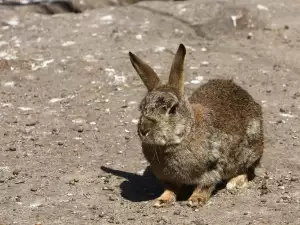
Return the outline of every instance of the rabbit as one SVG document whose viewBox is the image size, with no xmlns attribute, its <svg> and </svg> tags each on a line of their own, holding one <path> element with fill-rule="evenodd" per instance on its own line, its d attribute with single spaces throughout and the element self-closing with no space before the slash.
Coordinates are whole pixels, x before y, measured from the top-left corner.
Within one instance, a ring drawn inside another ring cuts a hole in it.
<svg viewBox="0 0 300 225">
<path fill-rule="evenodd" d="M 233 189 L 246 187 L 251 175 L 260 162 L 263 154 L 264 145 L 263 122 L 262 108 L 246 90 L 234 83 L 232 79 L 211 79 L 193 92 L 188 99 L 184 94 L 184 65 L 186 50 L 184 45 L 180 44 L 174 57 L 171 67 L 168 82 L 163 84 L 157 74 L 149 65 L 130 51 L 129 56 L 131 63 L 146 87 L 148 92 L 139 105 L 139 109 L 141 113 L 137 126 L 137 132 L 141 143 L 143 154 L 150 165 L 151 171 L 163 183 L 164 191 L 154 202 L 154 207 L 161 207 L 175 203 L 184 186 L 191 186 L 195 188 L 187 201 L 187 205 L 191 207 L 200 207 L 205 205 L 211 196 L 216 184 L 226 181 L 226 189 Z"/>
</svg>

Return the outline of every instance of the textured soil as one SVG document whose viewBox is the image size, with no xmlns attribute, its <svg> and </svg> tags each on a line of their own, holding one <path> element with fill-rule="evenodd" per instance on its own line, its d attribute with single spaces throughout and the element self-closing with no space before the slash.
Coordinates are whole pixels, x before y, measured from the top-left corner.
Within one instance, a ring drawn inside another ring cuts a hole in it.
<svg viewBox="0 0 300 225">
<path fill-rule="evenodd" d="M 5 6 L 0 7 L 0 223 L 6 225 L 58 224 L 168 224 L 223 225 L 300 224 L 300 120 L 300 2 L 293 0 L 243 0 L 239 1 L 192 0 L 188 1 L 146 1 L 124 6 L 109 6 L 86 10 L 82 13 L 39 14 Z M 190 94 L 200 84 L 212 78 L 230 78 L 246 89 L 262 104 L 264 113 L 265 153 L 262 162 L 265 172 L 262 177 L 256 177 L 245 189 L 233 192 L 220 188 L 205 206 L 196 210 L 187 207 L 185 198 L 170 207 L 158 209 L 152 207 L 153 201 L 162 191 L 161 185 L 151 174 L 142 153 L 136 130 L 136 123 L 139 116 L 138 105 L 146 90 L 130 63 L 127 51 L 132 51 L 148 62 L 166 80 L 173 55 L 180 42 L 187 46 L 187 53 L 185 70 L 186 94 Z"/>
</svg>

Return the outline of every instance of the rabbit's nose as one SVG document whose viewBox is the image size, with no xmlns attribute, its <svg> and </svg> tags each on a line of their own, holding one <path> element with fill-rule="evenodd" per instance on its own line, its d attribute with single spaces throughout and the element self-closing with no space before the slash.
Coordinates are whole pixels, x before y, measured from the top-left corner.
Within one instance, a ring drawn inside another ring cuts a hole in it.
<svg viewBox="0 0 300 225">
<path fill-rule="evenodd" d="M 139 128 L 140 134 L 143 136 L 147 136 L 147 135 L 151 130 L 153 127 L 155 123 L 155 121 L 150 119 L 146 117 L 142 117 L 141 120 L 141 122 Z"/>
</svg>

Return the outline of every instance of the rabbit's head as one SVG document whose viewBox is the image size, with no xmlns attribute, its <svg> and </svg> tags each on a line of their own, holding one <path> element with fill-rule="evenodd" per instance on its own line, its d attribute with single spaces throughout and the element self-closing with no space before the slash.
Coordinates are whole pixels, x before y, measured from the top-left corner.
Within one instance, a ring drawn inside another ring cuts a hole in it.
<svg viewBox="0 0 300 225">
<path fill-rule="evenodd" d="M 158 76 L 152 68 L 131 52 L 129 54 L 131 62 L 137 72 L 148 90 L 148 92 L 141 102 L 140 107 L 141 114 L 138 125 L 138 133 L 141 140 L 144 143 L 156 145 L 168 145 L 179 144 L 190 132 L 194 119 L 194 115 L 191 107 L 188 101 L 184 96 L 184 75 L 183 73 L 186 50 L 183 44 L 180 45 L 175 55 L 171 68 L 168 81 L 166 84 L 162 84 Z"/>
</svg>

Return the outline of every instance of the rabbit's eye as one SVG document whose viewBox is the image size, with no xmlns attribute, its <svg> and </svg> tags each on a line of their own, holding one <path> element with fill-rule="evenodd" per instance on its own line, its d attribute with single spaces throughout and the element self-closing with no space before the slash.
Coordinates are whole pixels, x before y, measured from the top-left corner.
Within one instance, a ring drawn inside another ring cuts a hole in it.
<svg viewBox="0 0 300 225">
<path fill-rule="evenodd" d="M 178 106 L 178 104 L 176 104 L 172 106 L 169 111 L 169 114 L 173 115 L 176 114 Z"/>
</svg>

